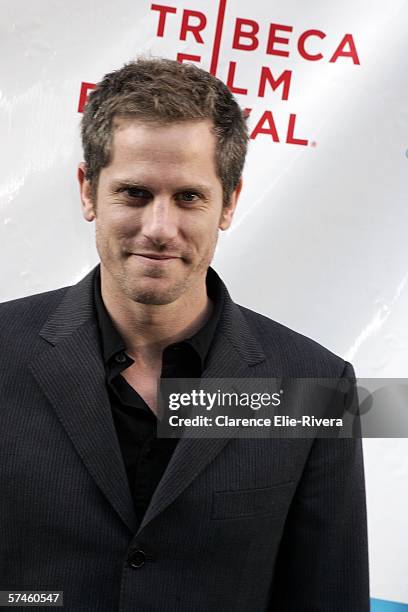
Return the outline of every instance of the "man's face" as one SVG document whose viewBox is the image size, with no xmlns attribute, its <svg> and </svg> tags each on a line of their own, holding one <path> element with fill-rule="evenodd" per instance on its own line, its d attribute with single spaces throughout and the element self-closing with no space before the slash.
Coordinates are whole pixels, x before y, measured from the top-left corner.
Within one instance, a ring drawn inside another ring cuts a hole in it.
<svg viewBox="0 0 408 612">
<path fill-rule="evenodd" d="M 203 287 L 207 269 L 213 257 L 219 229 L 225 229 L 230 225 L 241 185 L 234 193 L 229 208 L 222 207 L 223 197 L 222 186 L 215 169 L 215 150 L 216 140 L 209 121 L 193 121 L 157 126 L 129 118 L 117 117 L 115 123 L 111 163 L 100 171 L 96 201 L 92 202 L 90 184 L 84 178 L 84 164 L 80 165 L 78 174 L 80 182 L 84 217 L 89 221 L 96 220 L 96 244 L 101 262 L 102 273 L 109 287 L 134 301 L 146 304 L 168 304 L 183 296 L 196 295 L 199 287 Z"/>
</svg>

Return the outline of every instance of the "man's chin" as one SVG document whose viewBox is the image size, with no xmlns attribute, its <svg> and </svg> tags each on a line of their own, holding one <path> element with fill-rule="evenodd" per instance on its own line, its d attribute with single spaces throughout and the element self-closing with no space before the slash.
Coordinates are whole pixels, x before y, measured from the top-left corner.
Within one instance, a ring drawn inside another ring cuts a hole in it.
<svg viewBox="0 0 408 612">
<path fill-rule="evenodd" d="M 129 287 L 127 292 L 129 297 L 135 302 L 148 305 L 164 305 L 169 304 L 177 300 L 184 292 L 186 288 L 184 283 L 174 283 L 174 284 L 163 282 L 164 279 L 148 279 L 148 281 L 145 280 L 140 282 L 137 287 Z"/>
<path fill-rule="evenodd" d="M 144 292 L 146 293 L 138 293 L 132 296 L 132 300 L 140 304 L 149 305 L 156 305 L 156 306 L 169 304 L 175 301 L 175 299 L 172 295 Z"/>
</svg>

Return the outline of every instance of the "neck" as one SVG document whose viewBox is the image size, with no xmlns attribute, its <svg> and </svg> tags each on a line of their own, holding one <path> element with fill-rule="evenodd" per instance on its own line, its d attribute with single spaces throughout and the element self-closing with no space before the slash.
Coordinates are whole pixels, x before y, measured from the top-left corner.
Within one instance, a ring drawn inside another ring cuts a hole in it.
<svg viewBox="0 0 408 612">
<path fill-rule="evenodd" d="M 195 334 L 207 321 L 212 311 L 213 305 L 207 294 L 204 275 L 199 284 L 188 291 L 175 301 L 169 304 L 159 305 L 138 303 L 125 296 L 117 287 L 110 282 L 110 278 L 101 267 L 101 293 L 106 308 L 114 324 L 124 341 L 128 352 L 134 358 L 142 357 L 152 360 L 161 358 L 162 351 L 170 344 L 181 341 Z"/>
</svg>

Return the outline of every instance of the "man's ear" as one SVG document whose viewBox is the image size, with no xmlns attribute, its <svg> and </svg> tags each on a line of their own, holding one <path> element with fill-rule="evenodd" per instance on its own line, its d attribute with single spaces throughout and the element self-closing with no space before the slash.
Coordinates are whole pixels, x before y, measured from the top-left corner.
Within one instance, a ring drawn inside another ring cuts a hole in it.
<svg viewBox="0 0 408 612">
<path fill-rule="evenodd" d="M 224 206 L 222 210 L 219 225 L 219 229 L 224 230 L 228 229 L 230 227 L 237 204 L 239 196 L 241 192 L 243 182 L 241 177 L 237 185 L 230 198 L 229 204 Z"/>
<path fill-rule="evenodd" d="M 86 179 L 86 167 L 85 162 L 81 162 L 78 167 L 77 175 L 80 188 L 80 195 L 82 206 L 82 212 L 83 216 L 86 220 L 90 222 L 94 220 L 96 216 L 95 209 L 95 203 L 93 199 L 92 190 L 90 181 Z"/>
</svg>

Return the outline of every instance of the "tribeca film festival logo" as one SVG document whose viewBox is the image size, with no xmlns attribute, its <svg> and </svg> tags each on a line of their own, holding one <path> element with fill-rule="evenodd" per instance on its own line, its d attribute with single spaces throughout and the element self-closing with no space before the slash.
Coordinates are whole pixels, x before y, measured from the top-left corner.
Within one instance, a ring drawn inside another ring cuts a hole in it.
<svg viewBox="0 0 408 612">
<path fill-rule="evenodd" d="M 300 32 L 295 30 L 294 26 L 282 23 L 260 23 L 252 18 L 238 16 L 233 19 L 232 40 L 223 40 L 227 0 L 219 0 L 214 30 L 210 31 L 207 21 L 207 15 L 201 11 L 176 6 L 152 3 L 150 9 L 155 17 L 155 36 L 171 43 L 177 42 L 170 38 L 170 27 L 178 26 L 178 41 L 187 42 L 197 46 L 197 53 L 181 53 L 175 47 L 174 58 L 180 62 L 188 61 L 200 65 L 202 61 L 201 51 L 203 45 L 211 45 L 211 53 L 210 66 L 201 66 L 216 76 L 219 62 L 221 43 L 232 51 L 247 54 L 261 49 L 261 40 L 266 33 L 265 65 L 254 65 L 253 68 L 258 74 L 256 91 L 251 91 L 245 86 L 239 73 L 239 65 L 237 61 L 229 61 L 225 82 L 233 94 L 254 97 L 263 99 L 272 95 L 276 99 L 285 102 L 289 100 L 293 89 L 293 71 L 290 67 L 290 57 L 297 53 L 306 62 L 316 62 L 325 61 L 331 64 L 346 62 L 355 66 L 361 64 L 353 34 L 345 33 L 331 45 L 331 37 L 329 37 L 331 51 L 325 56 L 321 51 L 317 51 L 318 43 L 327 37 L 327 33 L 317 28 L 307 29 Z M 272 110 L 264 108 L 254 120 L 254 126 L 249 133 L 252 140 L 262 136 L 274 143 L 283 143 L 300 146 L 315 146 L 315 142 L 298 135 L 296 127 L 297 113 L 289 113 L 284 125 L 278 123 Z M 86 103 L 89 91 L 95 88 L 95 83 L 82 82 L 77 112 L 82 112 Z M 283 70 L 273 66 L 273 57 L 288 58 L 288 67 Z M 251 114 L 252 108 L 246 106 L 243 111 L 247 117 Z M 289 47 L 296 43 L 296 51 Z"/>
</svg>

